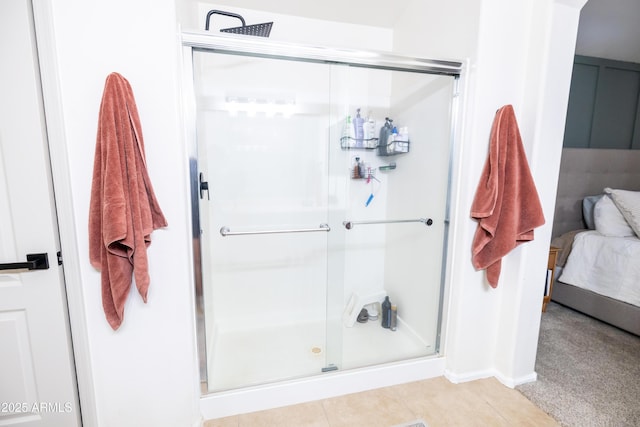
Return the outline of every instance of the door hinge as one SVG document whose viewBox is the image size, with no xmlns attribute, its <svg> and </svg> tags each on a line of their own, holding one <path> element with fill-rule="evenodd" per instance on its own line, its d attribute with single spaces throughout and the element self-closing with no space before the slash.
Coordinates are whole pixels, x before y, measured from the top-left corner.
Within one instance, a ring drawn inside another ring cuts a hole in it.
<svg viewBox="0 0 640 427">
<path fill-rule="evenodd" d="M 62 255 L 61 251 L 58 251 L 57 254 L 57 259 L 58 265 L 62 265 L 63 263 Z"/>
</svg>

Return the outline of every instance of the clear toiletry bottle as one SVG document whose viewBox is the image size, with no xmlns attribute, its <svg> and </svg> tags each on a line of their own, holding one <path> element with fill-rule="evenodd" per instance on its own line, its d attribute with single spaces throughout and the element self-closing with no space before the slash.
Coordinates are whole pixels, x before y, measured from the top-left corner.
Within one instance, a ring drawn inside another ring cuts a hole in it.
<svg viewBox="0 0 640 427">
<path fill-rule="evenodd" d="M 395 125 L 392 129 L 391 134 L 389 137 L 387 145 L 387 149 L 389 153 L 393 153 L 396 152 L 395 142 L 398 138 L 398 131 Z"/>
<path fill-rule="evenodd" d="M 355 137 L 355 147 L 364 147 L 364 120 L 360 114 L 360 110 L 358 107 L 354 121 Z"/>
<path fill-rule="evenodd" d="M 365 144 L 367 148 L 376 148 L 377 144 L 376 133 L 376 122 L 372 117 L 370 112 L 365 123 Z"/>
<path fill-rule="evenodd" d="M 379 303 L 374 303 L 367 306 L 366 306 L 368 314 L 368 320 L 370 321 L 374 321 L 378 320 L 378 311 L 377 304 Z"/>
<path fill-rule="evenodd" d="M 398 140 L 403 141 L 409 141 L 409 131 L 407 126 L 402 126 L 404 127 L 400 127 L 398 135 Z"/>
<path fill-rule="evenodd" d="M 400 143 L 396 143 L 396 151 L 400 152 L 405 153 L 409 152 L 409 132 L 408 127 L 405 126 L 400 128 L 398 138 L 401 142 Z"/>
<path fill-rule="evenodd" d="M 362 161 L 361 160 L 360 167 L 360 172 L 361 178 L 366 179 L 370 179 L 372 174 L 371 171 L 371 167 L 369 163 Z"/>
<path fill-rule="evenodd" d="M 352 121 L 350 115 L 347 115 L 343 128 L 341 140 L 341 144 L 343 148 L 351 148 L 355 146 L 355 142 L 353 138 L 354 133 Z"/>
</svg>

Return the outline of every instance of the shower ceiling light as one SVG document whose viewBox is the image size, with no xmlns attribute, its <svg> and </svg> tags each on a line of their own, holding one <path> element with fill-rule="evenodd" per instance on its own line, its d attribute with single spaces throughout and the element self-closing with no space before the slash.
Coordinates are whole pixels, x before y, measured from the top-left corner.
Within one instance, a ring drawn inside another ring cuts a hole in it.
<svg viewBox="0 0 640 427">
<path fill-rule="evenodd" d="M 233 116 L 237 115 L 240 112 L 246 113 L 247 117 L 254 117 L 258 114 L 262 114 L 268 117 L 283 116 L 281 117 L 287 118 L 296 113 L 296 105 L 294 100 L 278 100 L 274 101 L 262 99 L 234 97 L 228 97 L 225 102 L 225 109 Z"/>
</svg>

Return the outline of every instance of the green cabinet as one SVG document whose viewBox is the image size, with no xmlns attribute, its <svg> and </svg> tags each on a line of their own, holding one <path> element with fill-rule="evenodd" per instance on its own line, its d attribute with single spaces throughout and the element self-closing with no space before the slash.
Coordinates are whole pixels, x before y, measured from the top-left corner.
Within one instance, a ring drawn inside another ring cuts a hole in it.
<svg viewBox="0 0 640 427">
<path fill-rule="evenodd" d="M 582 56 L 575 56 L 563 147 L 574 148 L 595 148 L 640 149 L 640 111 L 639 107 L 640 83 L 640 64 Z"/>
</svg>

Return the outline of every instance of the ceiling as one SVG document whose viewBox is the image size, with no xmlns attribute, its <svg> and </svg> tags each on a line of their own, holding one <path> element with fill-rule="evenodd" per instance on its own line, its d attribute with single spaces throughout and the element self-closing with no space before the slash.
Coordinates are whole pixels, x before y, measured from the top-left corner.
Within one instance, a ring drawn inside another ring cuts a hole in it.
<svg viewBox="0 0 640 427">
<path fill-rule="evenodd" d="M 582 10 L 580 20 L 576 50 L 576 54 L 640 63 L 640 0 L 589 0 Z"/>
</svg>

